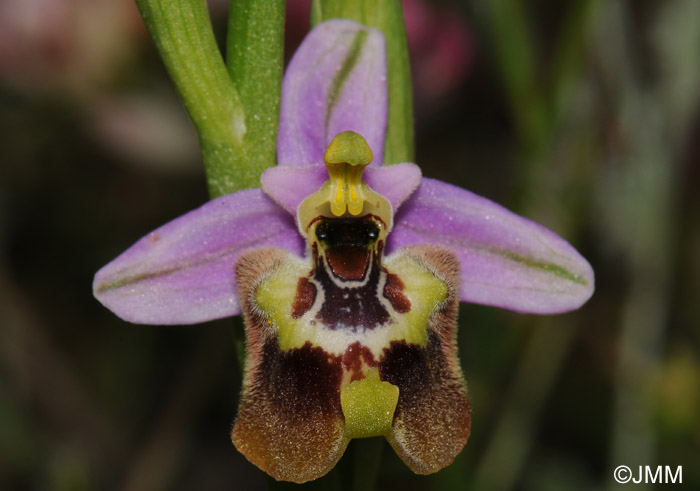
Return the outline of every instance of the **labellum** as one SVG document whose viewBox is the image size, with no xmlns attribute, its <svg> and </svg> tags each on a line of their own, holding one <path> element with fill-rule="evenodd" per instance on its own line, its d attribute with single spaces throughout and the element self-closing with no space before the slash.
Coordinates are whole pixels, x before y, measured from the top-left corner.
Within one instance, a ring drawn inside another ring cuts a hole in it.
<svg viewBox="0 0 700 491">
<path fill-rule="evenodd" d="M 470 406 L 456 351 L 456 326 L 459 265 L 451 251 L 435 246 L 408 246 L 384 257 L 385 240 L 393 225 L 393 212 L 390 202 L 362 181 L 363 168 L 372 161 L 372 152 L 364 139 L 356 133 L 346 131 L 334 137 L 323 158 L 330 178 L 319 190 L 304 200 L 298 208 L 298 226 L 308 245 L 305 260 L 281 248 L 261 248 L 242 255 L 235 269 L 246 328 L 248 354 L 241 407 L 231 436 L 236 446 L 252 462 L 278 480 L 304 482 L 324 475 L 338 462 L 351 438 L 384 436 L 412 471 L 426 475 L 451 463 L 467 441 L 470 429 Z"/>
</svg>

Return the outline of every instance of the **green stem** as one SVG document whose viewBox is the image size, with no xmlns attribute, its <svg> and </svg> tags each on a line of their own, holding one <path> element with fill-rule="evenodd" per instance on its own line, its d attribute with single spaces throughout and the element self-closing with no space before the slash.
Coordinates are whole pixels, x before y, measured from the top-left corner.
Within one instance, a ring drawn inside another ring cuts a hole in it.
<svg viewBox="0 0 700 491">
<path fill-rule="evenodd" d="M 264 24 L 264 35 L 259 31 L 261 10 L 257 4 L 262 2 L 246 1 L 234 2 L 232 16 L 241 27 L 234 28 L 228 44 L 230 52 L 229 67 L 235 76 L 231 78 L 216 43 L 206 2 L 199 0 L 135 0 L 198 134 L 210 192 L 212 197 L 259 185 L 259 177 L 264 168 L 275 164 L 274 149 L 279 103 L 279 81 L 281 77 L 282 30 L 284 3 L 280 0 L 271 1 L 263 10 L 265 15 L 270 17 Z M 260 97 L 260 91 L 252 89 L 252 80 L 264 80 L 265 97 Z M 247 51 L 247 42 L 252 42 L 251 51 Z M 249 26 L 257 26 L 254 33 Z"/>
<path fill-rule="evenodd" d="M 574 83 L 582 68 L 586 45 L 583 41 L 592 25 L 599 2 L 595 0 L 574 0 L 567 8 L 562 30 L 554 43 L 554 54 L 547 70 L 543 70 L 537 57 L 534 41 L 524 6 L 519 0 L 494 0 L 484 4 L 484 19 L 491 33 L 495 58 L 510 105 L 518 135 L 521 158 L 516 181 L 521 183 L 520 192 L 514 201 L 520 206 L 534 199 L 530 194 L 538 190 L 543 179 L 548 173 L 547 163 L 553 137 L 562 114 L 568 109 Z"/>
<path fill-rule="evenodd" d="M 312 25 L 334 18 L 347 18 L 381 30 L 385 34 L 387 50 L 387 77 L 389 106 L 384 159 L 387 164 L 414 161 L 414 141 L 413 100 L 409 54 L 402 8 L 400 0 L 313 0 L 311 12 L 311 21 Z"/>
<path fill-rule="evenodd" d="M 246 131 L 244 141 L 247 157 L 246 166 L 258 176 L 265 169 L 276 163 L 276 144 L 279 115 L 283 60 L 284 24 L 285 4 L 284 0 L 231 0 L 230 5 L 227 38 L 227 66 L 230 77 L 238 91 L 245 115 Z"/>
<path fill-rule="evenodd" d="M 590 38 L 589 33 L 594 24 L 598 10 L 603 3 L 599 0 L 574 0 L 570 5 L 566 14 L 561 32 L 556 41 L 556 46 L 550 67 L 547 84 L 553 120 L 559 120 L 562 113 L 570 107 L 571 93 L 580 77 L 587 48 L 587 42 Z"/>
</svg>

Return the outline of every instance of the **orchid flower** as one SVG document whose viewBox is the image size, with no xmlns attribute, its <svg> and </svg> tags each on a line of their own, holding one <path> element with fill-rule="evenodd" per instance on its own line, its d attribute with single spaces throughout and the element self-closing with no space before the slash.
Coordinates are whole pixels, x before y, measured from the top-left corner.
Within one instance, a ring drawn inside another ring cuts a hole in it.
<svg viewBox="0 0 700 491">
<path fill-rule="evenodd" d="M 382 166 L 387 109 L 385 45 L 381 32 L 347 20 L 332 20 L 319 25 L 309 34 L 289 64 L 283 83 L 278 145 L 278 165 L 262 173 L 262 186 L 220 197 L 146 235 L 95 275 L 94 293 L 103 304 L 127 321 L 150 324 L 186 324 L 243 314 L 246 327 L 247 349 L 242 397 L 232 436 L 234 444 L 250 461 L 277 479 L 303 482 L 326 474 L 341 457 L 350 439 L 384 435 L 400 457 L 415 473 L 430 474 L 450 464 L 466 443 L 470 430 L 470 405 L 456 350 L 456 319 L 459 300 L 532 313 L 558 313 L 578 308 L 593 292 L 593 273 L 588 263 L 567 242 L 554 233 L 486 199 L 449 184 L 423 177 L 415 163 Z"/>
</svg>

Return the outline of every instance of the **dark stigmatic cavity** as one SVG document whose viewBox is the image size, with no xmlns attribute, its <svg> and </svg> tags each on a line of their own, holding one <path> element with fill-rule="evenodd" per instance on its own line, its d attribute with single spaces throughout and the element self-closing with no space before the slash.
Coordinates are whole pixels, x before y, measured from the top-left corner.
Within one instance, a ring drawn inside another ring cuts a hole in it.
<svg viewBox="0 0 700 491">
<path fill-rule="evenodd" d="M 366 273 L 370 263 L 370 259 L 379 235 L 379 227 L 371 216 L 360 218 L 341 218 L 335 219 L 325 218 L 317 225 L 316 235 L 320 245 L 324 251 L 332 273 L 338 278 L 345 281 L 352 280 L 362 280 Z"/>
</svg>

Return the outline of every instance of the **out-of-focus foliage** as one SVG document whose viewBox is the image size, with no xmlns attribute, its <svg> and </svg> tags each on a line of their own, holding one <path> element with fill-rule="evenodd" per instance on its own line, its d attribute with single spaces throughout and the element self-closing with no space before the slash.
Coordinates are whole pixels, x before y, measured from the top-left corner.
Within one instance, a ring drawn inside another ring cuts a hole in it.
<svg viewBox="0 0 700 491">
<path fill-rule="evenodd" d="M 425 175 L 450 181 L 502 203 L 560 233 L 584 254 L 596 270 L 597 290 L 590 302 L 576 313 L 549 317 L 523 316 L 484 307 L 463 304 L 460 314 L 460 350 L 474 408 L 471 442 L 450 468 L 430 477 L 413 476 L 390 451 L 383 452 L 376 489 L 584 490 L 616 487 L 611 475 L 617 465 L 682 465 L 685 489 L 700 488 L 700 254 L 700 63 L 700 3 L 693 0 L 657 2 L 585 0 L 532 2 L 475 0 L 431 2 L 414 0 L 406 8 L 416 88 L 417 160 Z M 0 489 L 149 490 L 264 489 L 266 478 L 237 453 L 228 438 L 240 382 L 233 331 L 241 327 L 228 320 L 195 327 L 131 326 L 120 321 L 91 297 L 92 274 L 141 235 L 208 199 L 196 138 L 131 2 L 12 0 L 0 3 L 0 429 Z M 332 490 L 367 454 L 355 441 L 335 472 L 309 487 Z M 225 2 L 211 2 L 215 26 L 226 23 Z M 303 2 L 289 2 L 290 17 L 304 18 L 297 10 Z"/>
</svg>

